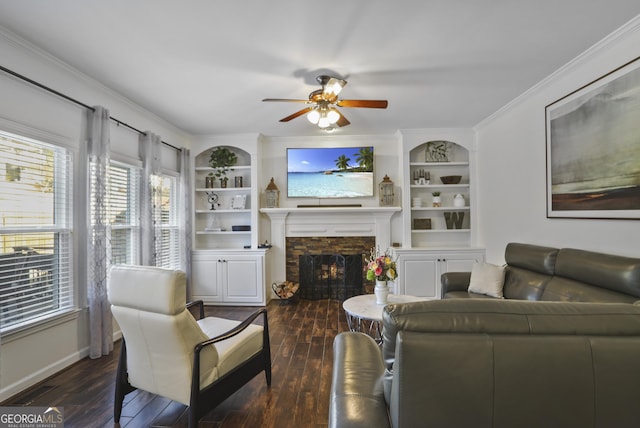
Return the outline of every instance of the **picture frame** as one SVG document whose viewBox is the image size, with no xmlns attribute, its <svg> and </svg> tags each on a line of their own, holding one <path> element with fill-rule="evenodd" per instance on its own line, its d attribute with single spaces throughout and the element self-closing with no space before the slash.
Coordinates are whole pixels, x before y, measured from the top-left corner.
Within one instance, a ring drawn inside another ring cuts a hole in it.
<svg viewBox="0 0 640 428">
<path fill-rule="evenodd" d="M 632 219 L 640 219 L 640 119 L 640 56 L 550 104 L 545 107 L 546 137 L 546 186 L 547 218 Z"/>
<path fill-rule="evenodd" d="M 417 218 L 413 219 L 413 226 L 414 230 L 430 230 L 431 228 L 431 219 L 429 218 Z"/>
<path fill-rule="evenodd" d="M 247 196 L 248 195 L 245 194 L 241 195 L 235 195 L 232 200 L 231 207 L 233 209 L 239 210 L 243 210 L 246 209 L 246 200 Z"/>
</svg>

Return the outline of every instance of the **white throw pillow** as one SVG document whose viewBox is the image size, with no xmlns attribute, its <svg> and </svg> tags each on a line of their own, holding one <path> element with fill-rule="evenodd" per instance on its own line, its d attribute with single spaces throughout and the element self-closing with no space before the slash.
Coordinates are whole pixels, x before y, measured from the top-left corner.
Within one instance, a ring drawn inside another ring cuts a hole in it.
<svg viewBox="0 0 640 428">
<path fill-rule="evenodd" d="M 473 266 L 468 291 L 475 293 L 482 294 L 498 298 L 504 298 L 503 291 L 505 271 L 503 266 L 499 266 L 487 263 L 475 263 Z"/>
</svg>

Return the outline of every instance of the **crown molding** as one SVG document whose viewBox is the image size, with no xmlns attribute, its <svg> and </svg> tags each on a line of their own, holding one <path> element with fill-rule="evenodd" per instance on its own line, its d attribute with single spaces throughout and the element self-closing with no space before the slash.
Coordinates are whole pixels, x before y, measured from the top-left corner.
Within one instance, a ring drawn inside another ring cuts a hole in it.
<svg viewBox="0 0 640 428">
<path fill-rule="evenodd" d="M 112 89 L 95 79 L 77 69 L 46 51 L 9 30 L 4 27 L 0 26 L 0 37 L 7 41 L 9 44 L 39 60 L 44 61 L 70 75 L 75 79 L 82 81 L 86 85 L 115 99 L 129 108 L 152 120 L 160 123 L 167 128 L 171 130 L 185 140 L 190 140 L 193 136 L 185 131 L 177 127 L 164 119 L 140 106 L 122 94 Z M 79 100 L 88 105 L 94 105 L 95 103 Z M 24 74 L 25 73 L 14 69 L 14 71 Z"/>
</svg>

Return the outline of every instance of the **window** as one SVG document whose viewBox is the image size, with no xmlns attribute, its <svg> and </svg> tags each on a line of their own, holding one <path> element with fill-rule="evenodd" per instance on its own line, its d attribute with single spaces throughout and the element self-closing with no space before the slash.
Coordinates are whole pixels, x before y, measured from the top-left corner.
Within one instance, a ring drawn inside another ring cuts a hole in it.
<svg viewBox="0 0 640 428">
<path fill-rule="evenodd" d="M 109 199 L 111 234 L 111 264 L 136 264 L 139 260 L 139 215 L 138 211 L 140 170 L 136 168 L 116 164 L 112 162 L 109 169 Z"/>
<path fill-rule="evenodd" d="M 72 271 L 72 244 L 71 233 L 72 215 L 71 172 L 72 168 L 71 155 L 66 149 L 42 142 L 6 133 L 0 132 L 0 331 L 5 332 L 51 316 L 72 310 L 74 306 Z"/>
<path fill-rule="evenodd" d="M 178 207 L 178 181 L 175 176 L 163 175 L 161 176 L 152 176 L 152 190 L 154 193 L 154 199 L 159 205 L 154 207 L 154 218 L 156 225 L 160 230 L 156 235 L 160 242 L 156 242 L 156 266 L 175 269 L 181 268 L 180 263 L 181 258 L 180 253 L 181 249 L 180 234 L 177 205 Z"/>
<path fill-rule="evenodd" d="M 138 206 L 139 194 L 140 170 L 137 168 L 111 161 L 108 171 L 107 199 L 105 204 L 107 212 L 107 235 L 110 242 L 109 265 L 118 264 L 135 264 L 139 262 L 139 210 Z M 94 202 L 95 182 L 94 166 L 91 165 L 91 192 L 90 201 Z M 91 223 L 95 226 L 94 210 L 91 206 Z"/>
</svg>

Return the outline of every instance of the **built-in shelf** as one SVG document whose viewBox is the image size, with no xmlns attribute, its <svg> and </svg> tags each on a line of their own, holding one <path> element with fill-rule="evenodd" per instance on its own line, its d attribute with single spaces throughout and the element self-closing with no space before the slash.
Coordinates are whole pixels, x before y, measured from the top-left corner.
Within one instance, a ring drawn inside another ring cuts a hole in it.
<svg viewBox="0 0 640 428">
<path fill-rule="evenodd" d="M 412 229 L 412 233 L 424 234 L 439 233 L 455 233 L 468 232 L 471 230 L 469 229 L 417 229 Z"/>
<path fill-rule="evenodd" d="M 197 231 L 196 234 L 203 235 L 247 235 L 251 234 L 251 231 L 209 231 L 204 230 L 200 231 Z"/>
<path fill-rule="evenodd" d="M 248 170 L 252 169 L 250 165 L 235 165 L 229 170 L 232 172 L 238 170 Z M 197 167 L 196 166 L 195 171 L 206 171 L 204 172 L 214 171 L 214 168 L 208 167 Z"/>
<path fill-rule="evenodd" d="M 467 167 L 469 166 L 469 162 L 410 162 L 409 164 L 410 166 L 433 167 L 449 167 L 462 166 Z"/>
<path fill-rule="evenodd" d="M 467 183 L 464 183 L 460 184 L 432 184 L 418 185 L 414 184 L 410 185 L 410 188 L 415 189 L 420 189 L 422 188 L 427 189 L 440 188 L 438 189 L 445 188 L 449 189 L 454 188 L 462 188 L 464 189 L 469 188 L 470 185 Z"/>
<path fill-rule="evenodd" d="M 252 211 L 249 209 L 217 209 L 215 210 L 196 210 L 195 212 L 198 214 L 215 214 L 234 213 L 247 213 Z"/>
<path fill-rule="evenodd" d="M 412 207 L 411 210 L 414 211 L 469 211 L 470 207 L 466 206 L 464 207 Z"/>
<path fill-rule="evenodd" d="M 251 187 L 229 187 L 225 188 L 219 187 L 216 187 L 212 188 L 195 188 L 196 192 L 207 192 L 211 191 L 220 192 L 239 192 L 244 191 L 249 192 L 251 191 Z"/>
</svg>

